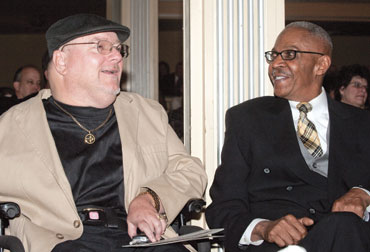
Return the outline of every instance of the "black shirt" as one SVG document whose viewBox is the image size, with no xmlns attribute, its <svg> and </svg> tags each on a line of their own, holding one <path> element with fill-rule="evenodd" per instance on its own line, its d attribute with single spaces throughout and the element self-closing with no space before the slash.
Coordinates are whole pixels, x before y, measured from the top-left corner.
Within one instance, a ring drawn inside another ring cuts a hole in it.
<svg viewBox="0 0 370 252">
<path fill-rule="evenodd" d="M 91 205 L 106 207 L 124 207 L 123 194 L 123 182 L 122 151 L 117 122 L 114 111 L 106 124 L 98 130 L 91 133 L 97 138 L 94 144 L 85 144 L 84 137 L 88 133 L 75 123 L 72 118 L 55 105 L 53 97 L 44 101 L 44 106 L 46 111 L 48 122 L 58 150 L 59 156 L 72 189 L 74 199 L 77 207 Z M 70 106 L 57 102 L 60 106 L 70 113 L 87 129 L 93 129 L 99 126 L 107 117 L 110 109 L 114 110 L 112 105 L 104 109 L 100 109 L 89 107 L 80 107 Z"/>
<path fill-rule="evenodd" d="M 117 121 L 114 111 L 113 105 L 103 109 L 99 109 L 91 107 L 82 107 L 70 106 L 57 101 L 61 107 L 73 115 L 79 123 L 89 130 L 94 129 L 104 122 L 109 114 L 109 109 L 113 112 L 106 124 L 99 129 L 92 132 L 96 139 L 94 144 L 85 144 L 84 137 L 88 133 L 76 124 L 72 118 L 55 105 L 53 96 L 43 101 L 44 107 L 46 111 L 47 119 L 66 175 L 70 183 L 75 203 L 77 207 L 81 208 L 85 206 L 110 207 L 121 209 L 124 215 L 127 216 L 124 207 L 124 195 L 122 151 Z M 64 242 L 56 246 L 55 251 L 69 251 L 70 246 L 76 248 L 80 246 L 85 247 L 94 247 L 94 251 L 108 251 L 103 249 L 99 250 L 94 241 L 99 237 L 101 244 L 104 240 L 109 246 L 118 247 L 122 244 L 128 242 L 129 238 L 127 234 L 127 230 L 111 229 L 105 228 L 104 226 L 98 227 L 84 225 L 84 231 L 81 237 L 77 240 Z M 107 247 L 102 244 L 102 248 Z"/>
</svg>

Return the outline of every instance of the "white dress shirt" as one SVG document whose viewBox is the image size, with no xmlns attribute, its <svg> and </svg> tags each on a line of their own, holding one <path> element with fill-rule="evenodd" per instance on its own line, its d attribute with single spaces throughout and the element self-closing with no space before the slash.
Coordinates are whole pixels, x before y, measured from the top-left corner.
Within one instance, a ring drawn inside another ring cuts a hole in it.
<svg viewBox="0 0 370 252">
<path fill-rule="evenodd" d="M 316 97 L 309 102 L 312 106 L 312 111 L 308 112 L 307 117 L 315 126 L 319 136 L 320 144 L 322 148 L 324 155 L 328 149 L 328 139 L 326 138 L 327 134 L 327 130 L 329 125 L 329 115 L 327 99 L 326 93 L 322 87 L 322 91 L 319 96 Z M 264 240 L 260 240 L 252 242 L 251 239 L 251 235 L 254 228 L 259 222 L 266 220 L 267 219 L 255 218 L 249 225 L 243 234 L 239 242 L 242 245 L 253 245 L 257 246 L 262 244 Z M 296 106 L 300 102 L 293 101 L 289 101 L 290 106 L 292 114 L 294 126 L 297 130 L 297 126 L 300 113 Z M 366 210 L 364 214 L 364 220 L 369 221 L 370 204 Z M 363 188 L 359 188 L 370 194 L 369 191 Z"/>
</svg>

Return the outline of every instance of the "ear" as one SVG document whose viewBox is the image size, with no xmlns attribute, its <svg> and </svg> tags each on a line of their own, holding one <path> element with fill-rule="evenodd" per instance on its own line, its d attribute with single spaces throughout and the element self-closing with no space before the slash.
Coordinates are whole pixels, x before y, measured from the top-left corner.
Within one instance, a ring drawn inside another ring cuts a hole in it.
<svg viewBox="0 0 370 252">
<path fill-rule="evenodd" d="M 45 78 L 48 80 L 49 76 L 48 75 L 48 70 L 45 70 L 44 73 Z"/>
<path fill-rule="evenodd" d="M 14 83 L 13 81 L 13 86 L 16 91 L 19 91 L 20 86 L 20 82 L 16 81 Z"/>
<path fill-rule="evenodd" d="M 316 74 L 320 76 L 326 75 L 325 74 L 329 68 L 331 64 L 331 60 L 330 56 L 326 55 L 322 55 L 318 60 L 316 66 Z"/>
<path fill-rule="evenodd" d="M 343 86 L 342 85 L 339 89 L 340 95 L 343 96 L 345 87 Z"/>
<path fill-rule="evenodd" d="M 59 74 L 64 75 L 65 75 L 66 71 L 66 59 L 67 57 L 65 53 L 59 50 L 57 50 L 53 52 L 53 56 L 52 60 L 56 70 Z"/>
</svg>

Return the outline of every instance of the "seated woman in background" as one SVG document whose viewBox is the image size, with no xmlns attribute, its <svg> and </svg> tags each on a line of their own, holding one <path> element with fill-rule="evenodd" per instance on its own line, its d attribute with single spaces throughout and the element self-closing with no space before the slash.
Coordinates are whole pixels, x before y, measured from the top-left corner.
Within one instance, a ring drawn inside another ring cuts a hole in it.
<svg viewBox="0 0 370 252">
<path fill-rule="evenodd" d="M 338 86 L 335 92 L 335 99 L 344 103 L 364 109 L 368 107 L 369 103 L 368 98 L 368 85 L 370 81 L 370 74 L 369 69 L 365 66 L 357 64 L 352 65 L 343 66 L 340 71 L 338 81 L 339 81 Z"/>
</svg>

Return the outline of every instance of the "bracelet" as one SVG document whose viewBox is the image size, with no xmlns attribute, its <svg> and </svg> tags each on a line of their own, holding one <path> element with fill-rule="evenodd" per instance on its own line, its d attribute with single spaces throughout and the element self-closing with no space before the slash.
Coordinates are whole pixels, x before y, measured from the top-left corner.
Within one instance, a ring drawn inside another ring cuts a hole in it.
<svg viewBox="0 0 370 252">
<path fill-rule="evenodd" d="M 146 191 L 140 193 L 138 196 L 146 194 L 148 194 L 153 198 L 154 202 L 154 206 L 157 212 L 159 213 L 160 209 L 160 201 L 158 196 L 154 191 L 149 188 L 146 188 Z"/>
<path fill-rule="evenodd" d="M 158 219 L 160 220 L 164 220 L 167 224 L 168 220 L 166 213 L 159 213 L 158 215 Z"/>
</svg>

